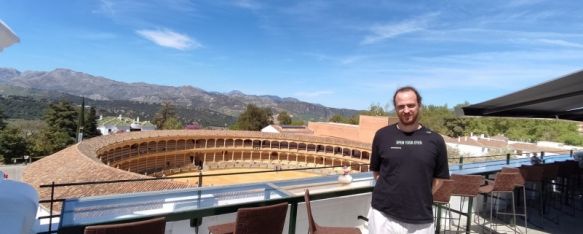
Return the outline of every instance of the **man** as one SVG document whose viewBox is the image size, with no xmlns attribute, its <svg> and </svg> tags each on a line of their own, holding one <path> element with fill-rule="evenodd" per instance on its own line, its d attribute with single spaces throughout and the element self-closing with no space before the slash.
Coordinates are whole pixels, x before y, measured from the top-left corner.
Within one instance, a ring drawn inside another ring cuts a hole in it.
<svg viewBox="0 0 583 234">
<path fill-rule="evenodd" d="M 399 120 L 397 124 L 390 125 L 377 131 L 373 141 L 370 168 L 376 181 L 375 187 L 372 196 L 371 208 L 368 215 L 369 221 L 368 226 L 370 234 L 399 233 L 434 233 L 432 206 L 432 187 L 437 187 L 437 178 L 448 179 L 449 175 L 445 142 L 441 136 L 421 125 L 418 118 L 421 107 L 421 97 L 415 88 L 409 86 L 398 89 L 394 94 L 393 101 Z"/>
</svg>

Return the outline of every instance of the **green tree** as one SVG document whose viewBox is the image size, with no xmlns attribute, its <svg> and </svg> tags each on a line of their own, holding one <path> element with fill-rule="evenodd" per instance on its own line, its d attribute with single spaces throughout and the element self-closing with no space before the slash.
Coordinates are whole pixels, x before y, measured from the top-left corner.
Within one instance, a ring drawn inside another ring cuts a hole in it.
<svg viewBox="0 0 583 234">
<path fill-rule="evenodd" d="M 47 124 L 52 131 L 62 131 L 67 133 L 67 135 L 76 140 L 77 123 L 78 119 L 78 113 L 71 103 L 66 101 L 60 101 L 56 103 L 51 103 L 48 108 L 45 112 L 44 119 Z"/>
<path fill-rule="evenodd" d="M 581 134 L 575 133 L 574 132 L 572 133 L 565 134 L 561 136 L 561 142 L 564 142 L 565 144 L 572 145 L 582 146 L 583 144 L 583 136 L 579 135 Z"/>
<path fill-rule="evenodd" d="M 21 158 L 28 153 L 27 150 L 27 143 L 25 139 L 20 132 L 19 129 L 9 127 L 0 131 L 0 157 L 2 157 L 5 164 L 12 163 L 12 158 Z"/>
<path fill-rule="evenodd" d="M 346 123 L 349 124 L 358 125 L 359 123 L 359 115 L 358 114 L 351 116 L 352 117 L 346 119 Z"/>
<path fill-rule="evenodd" d="M 41 129 L 38 133 L 33 134 L 29 139 L 31 139 L 29 143 L 29 151 L 32 156 L 44 156 L 52 154 L 67 147 L 69 145 L 75 142 L 74 138 L 70 137 L 68 133 L 64 131 L 59 130 L 55 130 L 49 127 Z"/>
<path fill-rule="evenodd" d="M 0 130 L 4 129 L 6 127 L 5 118 L 5 117 L 4 113 L 2 109 L 0 109 Z"/>
<path fill-rule="evenodd" d="M 248 104 L 245 111 L 240 115 L 236 122 L 234 126 L 235 129 L 242 130 L 259 131 L 264 127 L 268 125 L 273 123 L 272 114 L 271 109 L 267 108 L 260 108 L 252 104 Z"/>
<path fill-rule="evenodd" d="M 348 117 L 338 114 L 334 114 L 329 120 L 329 122 L 342 123 L 351 124 L 355 125 L 359 124 L 359 115 L 354 115 L 350 117 Z"/>
<path fill-rule="evenodd" d="M 157 129 L 164 129 L 164 126 L 165 122 L 171 118 L 177 118 L 176 113 L 176 109 L 174 105 L 169 102 L 164 102 L 157 113 L 156 113 L 154 117 L 153 124 L 156 125 Z"/>
<path fill-rule="evenodd" d="M 447 134 L 448 130 L 446 126 L 446 119 L 453 118 L 454 116 L 452 111 L 448 109 L 447 105 L 441 106 L 431 105 L 423 106 L 422 110 L 421 121 L 422 124 L 436 132 L 443 134 Z"/>
<path fill-rule="evenodd" d="M 347 121 L 345 116 L 338 114 L 336 114 L 332 116 L 329 120 L 329 122 L 342 123 L 346 123 Z"/>
<path fill-rule="evenodd" d="M 162 129 L 168 129 L 166 130 L 177 129 L 182 129 L 184 128 L 183 125 L 177 118 L 173 117 L 169 117 L 164 123 L 162 127 Z"/>
<path fill-rule="evenodd" d="M 283 111 L 279 113 L 277 118 L 278 122 L 282 125 L 290 125 L 292 123 L 292 119 L 290 115 L 287 112 Z"/>
<path fill-rule="evenodd" d="M 451 137 L 456 137 L 463 136 L 467 135 L 467 131 L 466 129 L 468 125 L 468 118 L 465 118 L 456 117 L 452 118 L 448 118 L 444 119 L 444 126 L 447 130 L 445 134 Z"/>
<path fill-rule="evenodd" d="M 90 107 L 89 113 L 85 115 L 85 119 L 84 124 L 85 124 L 84 129 L 84 138 L 91 138 L 96 136 L 100 136 L 101 134 L 97 128 L 98 122 L 98 118 L 95 107 Z"/>
<path fill-rule="evenodd" d="M 302 126 L 305 125 L 305 122 L 302 120 L 293 119 L 290 125 L 298 126 Z"/>
<path fill-rule="evenodd" d="M 464 135 L 468 135 L 469 133 L 484 134 L 493 135 L 489 133 L 490 129 L 489 125 L 491 125 L 491 121 L 487 121 L 489 120 L 485 118 L 469 118 L 466 120 L 468 120 L 466 128 L 466 133 L 465 131 Z"/>
<path fill-rule="evenodd" d="M 361 112 L 360 114 L 364 115 L 373 116 L 388 116 L 388 114 L 386 110 L 388 108 L 384 108 L 378 103 L 374 104 L 374 103 L 370 105 L 369 110 Z"/>
</svg>

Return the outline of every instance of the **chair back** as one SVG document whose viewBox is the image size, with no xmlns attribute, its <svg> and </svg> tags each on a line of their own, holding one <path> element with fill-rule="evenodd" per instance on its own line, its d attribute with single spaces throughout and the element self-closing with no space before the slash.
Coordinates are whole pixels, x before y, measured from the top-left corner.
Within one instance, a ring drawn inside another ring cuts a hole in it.
<svg viewBox="0 0 583 234">
<path fill-rule="evenodd" d="M 530 166 L 524 166 L 520 168 L 521 171 L 524 176 L 525 181 L 532 182 L 542 182 L 543 178 L 543 174 L 544 166 L 542 165 L 534 165 Z"/>
<path fill-rule="evenodd" d="M 552 163 L 550 164 L 544 164 L 543 167 L 543 178 L 546 180 L 551 180 L 557 178 L 559 170 L 559 167 L 560 165 L 556 163 Z"/>
<path fill-rule="evenodd" d="M 288 205 L 287 201 L 276 205 L 247 208 L 242 208 L 238 209 L 235 224 L 234 234 L 267 234 L 282 233 L 287 213 Z"/>
<path fill-rule="evenodd" d="M 579 171 L 578 163 L 574 161 L 567 161 L 559 163 L 559 167 L 558 176 L 560 177 L 567 178 L 577 176 Z"/>
<path fill-rule="evenodd" d="M 496 177 L 494 182 L 493 191 L 496 192 L 508 192 L 513 191 L 516 184 L 516 177 L 520 174 L 514 173 L 504 173 L 500 172 L 496 174 Z"/>
<path fill-rule="evenodd" d="M 433 195 L 433 202 L 442 204 L 446 204 L 449 203 L 451 195 L 455 188 L 454 180 L 441 180 L 442 183 L 440 187 L 439 186 Z"/>
<path fill-rule="evenodd" d="M 480 186 L 484 183 L 484 177 L 479 175 L 467 175 L 451 174 L 451 178 L 454 182 L 454 187 L 452 195 L 457 196 L 461 196 L 474 197 L 478 195 Z"/>
<path fill-rule="evenodd" d="M 515 185 L 518 186 L 524 186 L 525 182 L 524 176 L 519 168 L 507 167 L 503 167 L 501 171 L 503 173 L 513 173 L 517 174 L 515 177 Z"/>
<path fill-rule="evenodd" d="M 165 234 L 165 229 L 166 221 L 164 217 L 160 217 L 162 218 L 157 218 L 141 221 L 125 223 L 111 224 L 101 225 L 87 226 L 84 231 L 84 234 L 147 234 Z"/>
<path fill-rule="evenodd" d="M 307 211 L 309 226 L 308 234 L 309 233 L 314 233 L 317 231 L 318 227 L 317 223 L 314 220 L 311 208 L 311 204 L 310 199 L 309 189 L 307 189 L 306 188 L 304 197 Z"/>
</svg>

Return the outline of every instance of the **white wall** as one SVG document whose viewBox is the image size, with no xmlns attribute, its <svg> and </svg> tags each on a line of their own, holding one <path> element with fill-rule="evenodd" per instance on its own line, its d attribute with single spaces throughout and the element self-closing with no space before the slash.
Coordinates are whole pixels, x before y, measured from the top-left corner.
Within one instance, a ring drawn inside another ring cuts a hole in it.
<svg viewBox="0 0 583 234">
<path fill-rule="evenodd" d="M 483 156 L 488 155 L 489 151 L 489 149 L 484 147 L 478 146 L 459 144 L 451 143 L 447 142 L 446 145 L 458 150 L 461 155 L 476 156 Z"/>
<path fill-rule="evenodd" d="M 278 133 L 280 132 L 271 125 L 270 125 L 268 126 L 267 126 L 262 129 L 261 128 L 261 132 L 272 133 Z"/>
</svg>

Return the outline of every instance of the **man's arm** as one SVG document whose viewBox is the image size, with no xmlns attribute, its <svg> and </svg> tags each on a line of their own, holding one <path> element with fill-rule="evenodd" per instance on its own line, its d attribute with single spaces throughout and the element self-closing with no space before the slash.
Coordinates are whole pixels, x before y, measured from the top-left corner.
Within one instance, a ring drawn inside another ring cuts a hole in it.
<svg viewBox="0 0 583 234">
<path fill-rule="evenodd" d="M 434 193 L 442 186 L 443 182 L 441 178 L 434 178 L 432 182 L 432 194 L 436 194 Z"/>
<path fill-rule="evenodd" d="M 369 168 L 369 170 L 373 172 L 373 177 L 376 181 L 380 175 L 380 166 L 382 158 L 381 159 L 380 154 L 378 146 L 378 141 L 379 135 L 378 130 L 373 139 L 371 153 Z"/>
<path fill-rule="evenodd" d="M 373 171 L 373 177 L 375 181 L 378 180 L 379 176 L 380 176 L 380 172 L 378 171 Z"/>
</svg>

